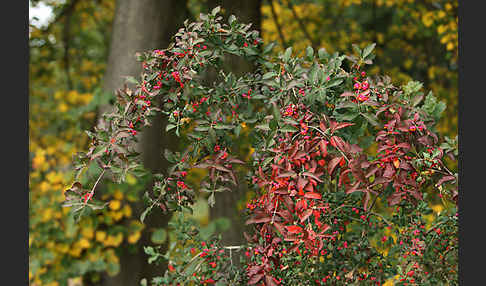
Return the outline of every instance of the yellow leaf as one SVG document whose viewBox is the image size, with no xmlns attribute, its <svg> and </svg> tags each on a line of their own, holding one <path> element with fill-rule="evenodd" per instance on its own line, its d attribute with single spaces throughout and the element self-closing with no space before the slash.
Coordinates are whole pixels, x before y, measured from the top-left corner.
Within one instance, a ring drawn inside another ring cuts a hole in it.
<svg viewBox="0 0 486 286">
<path fill-rule="evenodd" d="M 134 233 L 130 235 L 129 235 L 127 239 L 128 243 L 132 244 L 136 243 L 139 239 L 141 235 L 140 232 L 136 232 Z"/>
<path fill-rule="evenodd" d="M 106 232 L 102 231 L 96 231 L 96 240 L 101 242 L 105 240 L 106 236 Z"/>
<path fill-rule="evenodd" d="M 115 211 L 119 209 L 121 206 L 121 202 L 118 200 L 112 200 L 111 202 L 110 200 L 109 207 L 110 209 Z"/>
</svg>

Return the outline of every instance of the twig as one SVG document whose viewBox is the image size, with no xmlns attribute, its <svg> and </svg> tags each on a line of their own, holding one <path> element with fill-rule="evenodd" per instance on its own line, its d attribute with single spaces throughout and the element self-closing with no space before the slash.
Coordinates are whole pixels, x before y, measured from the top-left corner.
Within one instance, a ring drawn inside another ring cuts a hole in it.
<svg viewBox="0 0 486 286">
<path fill-rule="evenodd" d="M 382 193 L 383 195 L 383 192 L 382 192 L 378 194 L 373 201 L 369 209 L 369 211 L 370 213 L 375 204 L 378 198 Z"/>
<path fill-rule="evenodd" d="M 273 2 L 273 0 L 270 0 L 270 4 L 271 8 L 272 16 L 275 24 L 281 41 L 284 48 L 287 47 L 287 43 L 286 42 L 283 34 L 282 29 L 279 22 L 276 14 L 275 9 Z"/>
<path fill-rule="evenodd" d="M 278 207 L 279 199 L 278 201 L 279 196 L 278 196 L 276 201 L 276 205 L 275 205 L 273 214 L 271 224 L 275 223 L 274 222 L 274 218 L 275 218 L 276 211 Z"/>
<path fill-rule="evenodd" d="M 327 140 L 330 140 L 330 138 L 324 133 L 319 129 L 313 126 L 308 126 L 308 127 L 316 130 L 322 134 Z M 346 160 L 349 164 L 349 159 L 344 152 L 337 147 L 336 148 Z"/>
<path fill-rule="evenodd" d="M 63 30 L 64 55 L 63 57 L 64 67 L 67 79 L 67 83 L 68 89 L 72 89 L 73 87 L 72 80 L 69 72 L 70 62 L 69 56 L 70 42 L 71 34 L 70 36 L 71 28 L 71 20 L 75 7 L 79 0 L 73 0 L 67 8 L 61 12 L 65 12 L 65 16 L 66 16 L 64 25 Z"/>
<path fill-rule="evenodd" d="M 226 246 L 222 248 L 227 249 L 230 251 L 230 261 L 232 267 L 233 265 L 232 254 L 232 250 L 234 249 L 238 249 L 238 250 L 242 248 L 242 246 Z"/>
<path fill-rule="evenodd" d="M 56 18 L 44 29 L 40 31 L 45 34 L 49 33 L 50 29 L 58 22 L 73 10 L 75 6 L 79 0 L 74 0 L 70 2 L 72 3 L 66 4 L 65 4 L 63 8 Z"/>
<path fill-rule="evenodd" d="M 314 50 L 317 50 L 318 46 L 318 45 L 314 39 L 311 36 L 307 30 L 301 18 L 298 16 L 296 11 L 295 8 L 291 2 L 290 0 L 288 3 L 288 6 L 289 8 L 292 12 L 294 17 L 297 21 L 300 27 L 304 34 L 308 39 L 310 41 L 311 45 Z"/>
<path fill-rule="evenodd" d="M 385 218 L 381 215 L 377 213 L 371 212 L 370 213 L 370 214 L 380 217 L 382 220 L 390 226 L 392 226 L 392 224 Z"/>
<path fill-rule="evenodd" d="M 91 198 L 94 194 L 95 189 L 97 185 L 100 181 L 106 170 L 107 169 L 103 169 L 103 170 L 97 179 L 90 192 L 89 198 L 90 196 Z M 88 201 L 89 200 L 85 200 L 84 205 L 86 205 Z"/>
</svg>

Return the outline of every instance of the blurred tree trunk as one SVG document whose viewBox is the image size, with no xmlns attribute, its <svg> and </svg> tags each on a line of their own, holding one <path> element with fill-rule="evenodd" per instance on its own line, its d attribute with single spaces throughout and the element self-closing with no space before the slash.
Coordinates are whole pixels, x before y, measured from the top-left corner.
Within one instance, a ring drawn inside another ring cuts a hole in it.
<svg viewBox="0 0 486 286">
<path fill-rule="evenodd" d="M 133 76 L 137 79 L 142 70 L 141 63 L 136 60 L 135 53 L 158 48 L 162 49 L 167 47 L 171 38 L 183 24 L 184 20 L 190 17 L 187 7 L 187 0 L 117 0 L 110 45 L 108 62 L 103 85 L 104 91 L 113 92 L 117 89 L 122 88 L 125 82 L 125 76 Z M 147 261 L 147 256 L 143 250 L 143 246 L 151 244 L 150 239 L 150 230 L 167 226 L 170 216 L 164 216 L 159 212 L 155 211 L 144 220 L 146 226 L 137 245 L 137 252 L 131 252 L 124 248 L 120 257 L 120 271 L 116 276 L 103 278 L 102 285 L 110 286 L 139 285 L 142 278 L 146 278 L 150 281 L 152 277 L 164 275 L 166 265 L 150 265 Z M 157 116 L 153 121 L 151 126 L 144 129 L 140 135 L 138 148 L 142 154 L 143 165 L 153 172 L 160 172 L 165 173 L 168 165 L 162 154 L 164 148 L 174 149 L 175 143 L 174 138 L 165 133 L 166 119 Z M 135 218 L 139 217 L 144 208 L 144 204 L 141 200 L 133 206 Z M 100 108 L 100 113 L 106 112 L 110 107 L 106 106 Z M 151 185 L 146 187 L 151 190 Z"/>
<path fill-rule="evenodd" d="M 222 234 L 222 243 L 226 245 L 237 245 L 244 242 L 243 232 L 244 228 L 244 222 L 240 212 L 237 210 L 237 201 L 243 198 L 247 189 L 246 185 L 243 178 L 239 178 L 240 184 L 230 192 L 225 192 L 219 193 L 216 197 L 216 203 L 214 207 L 210 209 L 210 219 L 225 217 L 231 220 L 231 227 Z M 216 6 L 221 6 L 225 20 L 232 14 L 236 16 L 238 20 L 244 23 L 253 23 L 252 28 L 261 32 L 261 13 L 260 9 L 262 2 L 261 0 L 233 1 L 232 0 L 208 0 L 209 11 Z M 241 58 L 234 56 L 230 56 L 225 59 L 225 68 L 238 76 L 251 71 L 255 68 L 252 64 Z M 238 264 L 240 261 L 235 259 L 234 262 Z M 214 78 L 214 74 L 211 76 Z M 238 152 L 238 150 L 233 151 Z"/>
</svg>

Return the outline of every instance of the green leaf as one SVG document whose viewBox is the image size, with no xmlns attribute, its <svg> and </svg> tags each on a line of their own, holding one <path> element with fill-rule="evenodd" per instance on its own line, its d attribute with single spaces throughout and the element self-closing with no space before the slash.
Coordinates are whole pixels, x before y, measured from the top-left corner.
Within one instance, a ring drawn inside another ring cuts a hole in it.
<svg viewBox="0 0 486 286">
<path fill-rule="evenodd" d="M 346 112 L 348 113 L 340 114 L 336 114 L 335 117 L 337 120 L 342 121 L 350 121 L 357 117 L 358 115 L 358 113 L 354 113 Z"/>
<path fill-rule="evenodd" d="M 264 167 L 273 160 L 273 157 L 268 157 L 270 158 L 265 158 L 263 162 L 262 163 L 262 167 Z"/>
<path fill-rule="evenodd" d="M 235 129 L 234 127 L 234 132 L 237 137 L 239 137 L 240 133 L 242 128 L 241 125 L 238 125 Z"/>
<path fill-rule="evenodd" d="M 267 54 L 267 53 L 271 52 L 271 51 L 274 47 L 277 44 L 274 42 L 271 43 L 265 46 L 265 48 L 263 50 L 263 54 Z"/>
<path fill-rule="evenodd" d="M 208 205 L 211 207 L 213 207 L 215 204 L 215 195 L 213 191 L 209 196 L 207 200 L 208 201 Z"/>
<path fill-rule="evenodd" d="M 261 125 L 256 125 L 255 128 L 257 129 L 266 130 L 264 131 L 269 131 L 270 129 L 269 124 L 259 124 Z"/>
<path fill-rule="evenodd" d="M 278 126 L 278 120 L 276 120 L 275 118 L 271 120 L 269 124 L 269 126 L 270 130 L 274 131 L 277 130 Z"/>
<path fill-rule="evenodd" d="M 152 209 L 152 205 L 151 207 L 146 208 L 143 213 L 142 213 L 140 217 L 140 221 L 143 223 L 146 216 L 151 210 Z"/>
<path fill-rule="evenodd" d="M 313 58 L 314 52 L 313 48 L 310 46 L 309 45 L 306 49 L 306 56 L 310 61 Z"/>
<path fill-rule="evenodd" d="M 326 86 L 326 88 L 330 88 L 336 86 L 340 84 L 345 80 L 341 78 L 336 78 L 331 80 L 330 80 Z"/>
<path fill-rule="evenodd" d="M 369 45 L 363 50 L 362 58 L 365 58 L 372 52 L 376 45 L 376 43 L 373 43 Z"/>
<path fill-rule="evenodd" d="M 159 228 L 154 231 L 151 236 L 151 241 L 156 244 L 160 244 L 164 243 L 167 237 L 167 233 L 165 229 L 163 228 Z"/>
<path fill-rule="evenodd" d="M 356 54 L 361 55 L 362 52 L 358 45 L 354 44 L 352 44 L 352 47 Z"/>
<path fill-rule="evenodd" d="M 233 15 L 229 15 L 231 16 L 228 18 L 228 23 L 231 25 L 236 19 L 237 18 Z"/>
<path fill-rule="evenodd" d="M 126 78 L 126 82 L 131 83 L 137 85 L 139 84 L 137 80 L 132 76 L 127 76 Z"/>
<path fill-rule="evenodd" d="M 283 127 L 278 130 L 281 132 L 295 132 L 300 131 L 297 128 L 291 125 L 284 125 Z"/>
<path fill-rule="evenodd" d="M 329 55 L 326 50 L 325 48 L 320 48 L 318 51 L 318 55 L 319 59 L 324 60 L 322 59 L 326 59 Z"/>
<path fill-rule="evenodd" d="M 405 95 L 407 96 L 415 93 L 419 91 L 423 86 L 423 84 L 421 82 L 417 81 L 409 81 L 407 84 L 402 87 Z"/>
<path fill-rule="evenodd" d="M 337 105 L 336 105 L 335 109 L 338 110 L 336 109 L 351 108 L 356 108 L 357 106 L 357 104 L 350 101 L 346 101 L 342 102 Z"/>
<path fill-rule="evenodd" d="M 219 7 L 221 6 L 219 6 L 215 7 L 213 10 L 212 8 L 211 15 L 215 16 L 218 12 L 219 13 L 221 8 Z"/>
<path fill-rule="evenodd" d="M 374 126 L 379 126 L 379 122 L 377 120 L 376 116 L 367 114 L 365 113 L 361 113 L 361 114 L 368 122 Z"/>
<path fill-rule="evenodd" d="M 262 78 L 264 80 L 272 78 L 276 76 L 277 75 L 276 73 L 272 71 L 273 72 L 268 72 L 263 75 Z"/>
<path fill-rule="evenodd" d="M 196 131 L 203 131 L 201 132 L 207 131 L 209 130 L 209 126 L 198 126 L 193 129 Z"/>
<path fill-rule="evenodd" d="M 284 62 L 288 62 L 291 56 L 292 52 L 292 47 L 288 47 L 285 51 L 282 59 Z"/>
<path fill-rule="evenodd" d="M 229 130 L 234 128 L 233 127 L 232 125 L 227 125 L 218 123 L 218 125 L 217 123 L 214 127 L 214 129 L 222 130 L 220 129 L 225 129 Z"/>
<path fill-rule="evenodd" d="M 167 124 L 166 129 L 166 131 L 168 131 L 177 127 L 177 125 L 173 124 Z"/>
<path fill-rule="evenodd" d="M 92 153 L 91 158 L 93 158 L 93 159 L 101 156 L 105 153 L 106 149 L 109 146 L 106 144 L 102 144 L 104 145 L 97 146 L 93 152 L 93 155 Z"/>
<path fill-rule="evenodd" d="M 277 121 L 281 119 L 281 116 L 280 111 L 276 104 L 273 104 L 272 107 L 272 111 L 274 119 L 277 120 Z"/>
</svg>

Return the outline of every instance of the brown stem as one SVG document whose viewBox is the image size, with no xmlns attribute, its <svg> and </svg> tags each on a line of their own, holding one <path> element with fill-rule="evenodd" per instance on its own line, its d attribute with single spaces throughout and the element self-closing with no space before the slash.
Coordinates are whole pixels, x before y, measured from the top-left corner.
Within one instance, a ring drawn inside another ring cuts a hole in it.
<svg viewBox="0 0 486 286">
<path fill-rule="evenodd" d="M 70 91 L 73 87 L 72 80 L 69 71 L 70 64 L 69 53 L 71 34 L 71 20 L 75 7 L 79 0 L 74 0 L 62 11 L 60 16 L 65 16 L 65 22 L 63 30 L 64 56 L 63 55 L 64 69 L 66 74 L 67 80 L 67 86 Z"/>
<path fill-rule="evenodd" d="M 283 34 L 282 29 L 279 22 L 276 14 L 274 5 L 272 0 L 270 2 L 270 3 L 273 20 L 275 24 L 283 47 L 287 47 L 287 43 L 286 42 Z"/>
<path fill-rule="evenodd" d="M 304 34 L 310 42 L 313 49 L 316 50 L 317 50 L 318 46 L 318 44 L 312 37 L 306 28 L 306 27 L 301 18 L 298 16 L 294 6 L 293 5 L 289 0 L 288 5 L 289 8 L 292 12 L 294 17 L 297 21 L 300 27 Z"/>
</svg>

